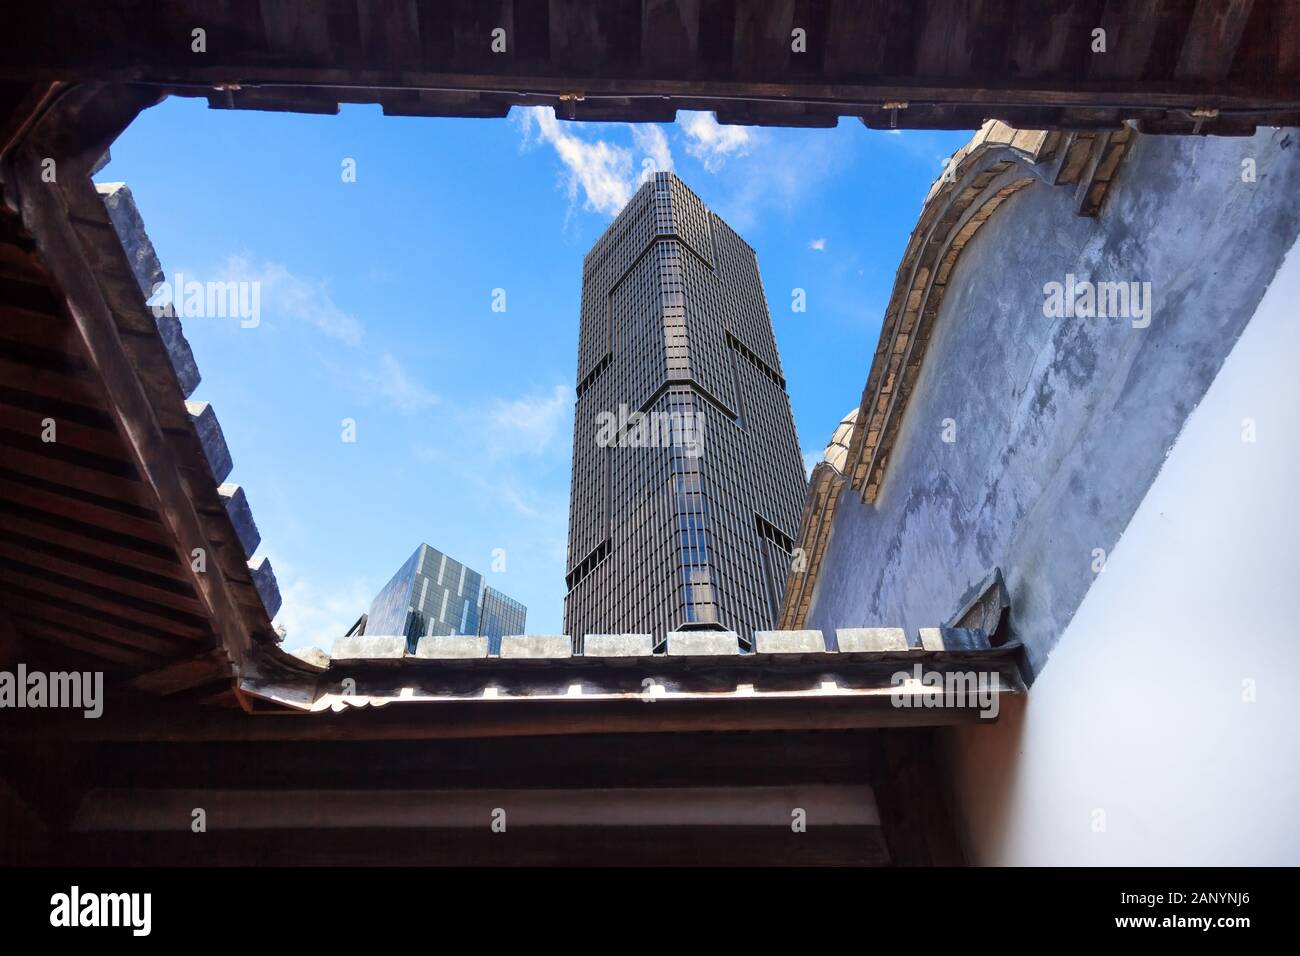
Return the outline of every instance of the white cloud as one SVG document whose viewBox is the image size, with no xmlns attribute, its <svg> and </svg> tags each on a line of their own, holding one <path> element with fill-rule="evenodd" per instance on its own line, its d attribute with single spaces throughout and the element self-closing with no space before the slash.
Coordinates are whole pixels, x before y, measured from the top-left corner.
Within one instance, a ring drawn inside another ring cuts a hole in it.
<svg viewBox="0 0 1300 956">
<path fill-rule="evenodd" d="M 785 135 L 764 136 L 748 155 L 736 160 L 727 177 L 719 177 L 713 208 L 731 227 L 743 235 L 757 224 L 767 211 L 777 211 L 788 217 L 806 214 L 811 197 L 830 179 L 840 173 L 853 155 L 856 131 L 844 124 L 836 129 L 817 131 L 816 135 L 796 137 Z"/>
<path fill-rule="evenodd" d="M 498 400 L 493 404 L 489 416 L 489 426 L 492 440 L 490 444 L 498 455 L 513 452 L 540 454 L 549 448 L 566 425 L 572 410 L 573 392 L 568 385 L 557 385 L 550 392 L 509 400 Z"/>
<path fill-rule="evenodd" d="M 244 281 L 260 283 L 260 299 L 262 311 L 268 313 L 271 320 L 286 318 L 302 323 L 351 348 L 361 348 L 364 326 L 358 319 L 337 305 L 332 298 L 328 282 L 296 275 L 281 263 L 256 260 L 244 253 L 229 256 L 216 275 L 217 281 Z M 363 370 L 358 379 L 398 412 L 408 416 L 438 403 L 440 397 L 411 376 L 393 354 L 383 351 L 372 363 L 376 368 Z"/>
<path fill-rule="evenodd" d="M 476 474 L 470 477 L 486 496 L 502 504 L 521 516 L 533 520 L 550 520 L 556 512 L 551 504 L 535 500 L 540 497 L 536 490 L 510 476 L 502 476 L 488 480 Z"/>
<path fill-rule="evenodd" d="M 230 255 L 219 271 L 216 281 L 255 281 L 259 283 L 261 309 L 273 318 L 284 316 L 311 325 L 327 336 L 353 346 L 359 345 L 363 334 L 363 326 L 355 317 L 337 305 L 332 298 L 328 281 L 295 276 L 281 262 L 257 262 L 244 255 Z"/>
<path fill-rule="evenodd" d="M 361 614 L 366 612 L 378 588 L 360 577 L 341 582 L 331 581 L 329 587 L 320 587 L 314 582 L 295 573 L 293 568 L 274 556 L 271 562 L 275 570 L 282 597 L 282 607 L 275 619 L 276 625 L 283 625 L 286 632 L 284 643 L 286 650 L 315 645 L 328 653 L 335 639 L 345 634 Z"/>
<path fill-rule="evenodd" d="M 826 247 L 826 238 L 815 238 L 809 244 L 809 249 L 816 251 L 825 251 Z"/>
<path fill-rule="evenodd" d="M 549 142 L 568 171 L 567 187 L 570 200 L 575 202 L 581 189 L 586 208 L 611 215 L 617 214 L 631 197 L 635 184 L 631 151 L 603 140 L 588 141 L 564 130 L 550 107 L 532 107 L 519 110 L 518 116 L 526 137 L 536 127 L 538 141 Z"/>
<path fill-rule="evenodd" d="M 678 121 L 687 138 L 687 152 L 698 159 L 709 173 L 718 171 L 730 157 L 746 155 L 758 139 L 754 128 L 719 124 L 711 113 L 684 111 L 678 113 Z"/>
<path fill-rule="evenodd" d="M 439 396 L 411 377 L 400 363 L 391 353 L 385 352 L 380 357 L 378 371 L 364 370 L 361 376 L 362 380 L 371 387 L 399 413 L 411 415 L 439 403 Z"/>
<path fill-rule="evenodd" d="M 633 139 L 635 146 L 645 154 L 638 164 L 642 171 L 639 181 L 644 181 L 649 171 L 643 159 L 648 158 L 652 161 L 653 171 L 670 172 L 675 168 L 666 134 L 660 126 L 649 124 L 631 125 Z"/>
</svg>

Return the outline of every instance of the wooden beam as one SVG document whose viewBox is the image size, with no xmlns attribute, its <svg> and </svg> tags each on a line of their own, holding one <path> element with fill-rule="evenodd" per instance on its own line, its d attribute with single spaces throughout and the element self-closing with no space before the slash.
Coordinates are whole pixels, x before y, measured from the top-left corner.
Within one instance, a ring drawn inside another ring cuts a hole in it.
<svg viewBox="0 0 1300 956">
<path fill-rule="evenodd" d="M 128 682 L 128 686 L 146 693 L 160 695 L 169 695 L 217 681 L 230 673 L 229 662 L 220 648 L 206 653 L 176 661 L 156 670 L 140 675 Z"/>
<path fill-rule="evenodd" d="M 1097 26 L 1105 31 L 1106 45 L 1105 52 L 1090 52 L 1088 77 L 1099 80 L 1136 80 L 1145 76 L 1155 40 L 1159 32 L 1171 26 L 1171 9 L 1166 0 L 1154 0 L 1149 4 L 1135 4 L 1128 0 L 1108 0 Z"/>
<path fill-rule="evenodd" d="M 551 745 L 533 738 L 394 741 L 219 741 L 188 743 L 141 742 L 129 747 L 104 747 L 95 743 L 75 744 L 76 785 L 85 787 L 274 789 L 355 788 L 373 787 L 389 789 L 586 787 L 703 786 L 725 781 L 734 786 L 777 786 L 806 780 L 839 785 L 870 783 L 872 755 L 882 733 L 873 731 L 782 731 L 766 733 L 653 733 L 569 735 Z M 26 750 L 37 761 L 46 748 L 37 741 Z M 114 713 L 117 703 L 110 699 L 105 712 Z M 172 708 L 174 703 L 163 701 L 159 708 Z"/>
<path fill-rule="evenodd" d="M 640 827 L 772 827 L 791 833 L 792 809 L 803 808 L 809 825 L 824 827 L 877 827 L 881 821 L 870 785 L 791 784 L 753 787 L 703 786 L 699 787 L 383 790 L 308 789 L 300 790 L 203 788 L 167 790 L 97 789 L 87 795 L 74 817 L 73 829 L 80 832 L 190 831 L 192 808 L 203 806 L 215 828 L 265 830 L 342 828 L 367 829 L 481 829 L 490 834 L 495 808 L 505 809 L 508 829 Z"/>
<path fill-rule="evenodd" d="M 20 865 L 29 865 L 35 862 L 43 862 L 46 849 L 47 828 L 43 820 L 21 796 L 4 779 L 0 779 L 0 862 L 7 866 Z"/>
<path fill-rule="evenodd" d="M 23 566 L 38 574 L 46 573 L 100 589 L 100 594 L 121 594 L 119 603 L 161 614 L 173 609 L 202 620 L 203 609 L 185 582 L 150 571 L 146 571 L 55 542 L 51 536 L 28 536 L 8 529 L 0 530 L 0 560 L 8 567 Z"/>
<path fill-rule="evenodd" d="M 65 519 L 88 523 L 98 528 L 168 547 L 162 526 L 155 515 L 131 507 L 126 503 L 92 494 L 75 487 L 48 482 L 39 482 L 0 467 L 0 497 L 10 505 Z"/>
<path fill-rule="evenodd" d="M 46 541 L 70 553 L 77 553 L 177 581 L 184 581 L 171 548 L 151 541 L 100 528 L 88 522 L 21 506 L 0 497 L 0 511 L 4 526 L 0 531 L 9 540 L 33 540 Z"/>
<path fill-rule="evenodd" d="M 86 582 L 82 577 L 58 573 L 48 568 L 45 561 L 32 562 L 0 555 L 0 580 L 7 597 L 21 595 L 34 616 L 38 613 L 27 602 L 34 600 L 43 605 L 39 617 L 48 618 L 62 606 L 89 619 L 81 625 L 92 634 L 100 621 L 113 622 L 132 633 L 138 632 L 142 635 L 136 642 L 143 646 L 147 643 L 162 652 L 164 648 L 187 648 L 187 642 L 209 640 L 210 635 L 202 618 L 179 610 L 142 600 L 120 589 Z M 15 614 L 23 608 L 10 607 Z"/>
<path fill-rule="evenodd" d="M 1197 0 L 1175 73 L 1178 79 L 1206 81 L 1219 81 L 1226 77 L 1237 54 L 1241 38 L 1254 4 L 1254 0 Z"/>
<path fill-rule="evenodd" d="M 794 0 L 735 0 L 734 36 L 732 43 L 732 68 L 735 76 L 745 78 L 774 78 L 786 73 L 791 57 L 808 56 L 791 52 L 794 6 Z M 813 35 L 805 37 L 810 51 L 819 40 L 813 24 L 797 24 Z"/>
<path fill-rule="evenodd" d="M 978 4 L 973 5 L 967 0 L 924 0 L 925 13 L 923 17 L 915 55 L 915 72 L 922 77 L 956 77 L 965 75 L 970 67 L 974 37 L 970 34 L 979 12 Z"/>
<path fill-rule="evenodd" d="M 340 713 L 277 712 L 254 715 L 243 713 L 200 714 L 190 710 L 131 712 L 119 706 L 96 721 L 62 721 L 58 715 L 13 713 L 0 726 L 0 739 L 157 741 L 274 740 L 322 741 L 333 740 L 427 740 L 549 736 L 562 734 L 673 733 L 709 731 L 843 730 L 946 725 L 980 720 L 974 710 L 892 708 L 887 697 L 870 697 L 695 700 L 617 701 L 475 701 L 422 704 L 392 703 L 382 708 L 359 708 Z"/>
<path fill-rule="evenodd" d="M 445 830 L 364 830 L 340 829 L 223 832 L 215 827 L 199 837 L 189 832 L 148 832 L 60 834 L 52 841 L 55 858 L 69 866 L 175 865 L 208 866 L 398 865 L 553 866 L 884 866 L 891 862 L 879 828 L 811 827 L 804 833 L 793 833 L 791 828 L 715 826 L 702 827 L 611 827 L 518 829 L 502 836 L 489 828 Z"/>
<path fill-rule="evenodd" d="M 955 866 L 963 864 L 960 842 L 948 807 L 947 779 L 938 763 L 936 730 L 913 730 L 881 735 L 873 762 L 873 776 L 882 824 L 892 863 L 904 866 Z"/>
<path fill-rule="evenodd" d="M 39 649 L 39 642 L 45 642 L 74 651 L 88 660 L 105 661 L 131 668 L 155 666 L 160 658 L 106 639 L 99 633 L 92 634 L 51 625 L 44 621 L 22 615 L 14 614 L 13 619 L 22 632 L 31 638 L 27 643 L 29 663 L 40 662 L 44 656 Z"/>
<path fill-rule="evenodd" d="M 700 0 L 642 0 L 641 63 L 649 76 L 664 78 L 690 68 L 698 55 Z"/>
<path fill-rule="evenodd" d="M 130 507 L 148 509 L 157 502 L 150 502 L 146 486 L 112 467 L 109 460 L 99 457 L 93 459 L 70 450 L 44 445 L 38 436 L 22 435 L 0 428 L 0 468 L 47 482 L 69 485 L 75 488 L 91 490 L 99 495 L 120 501 Z"/>
<path fill-rule="evenodd" d="M 209 622 L 236 668 L 246 657 L 253 641 L 227 585 L 153 408 L 125 350 L 112 313 L 104 299 L 69 217 L 69 193 L 84 192 L 99 202 L 87 174 L 77 175 L 77 163 L 90 166 L 83 154 L 71 163 L 56 188 L 40 179 L 40 160 L 62 136 L 66 144 L 69 133 L 56 127 L 46 131 L 43 124 L 35 129 L 36 138 L 24 145 L 14 166 L 20 189 L 23 218 L 37 242 L 42 259 L 61 290 L 87 358 L 102 378 L 110 411 L 125 442 L 136 470 L 155 501 L 172 539 L 178 559 Z M 127 125 L 144 100 L 118 102 L 120 113 L 106 134 L 111 137 Z M 194 549 L 206 551 L 212 567 L 200 572 L 191 560 Z M 84 110 L 97 101 L 92 90 L 77 105 Z M 59 120 L 79 123 L 81 114 L 75 108 Z"/>
<path fill-rule="evenodd" d="M 374 68 L 392 67 L 407 69 L 419 67 L 421 50 L 419 18 L 416 0 L 369 0 L 358 4 L 358 27 L 361 55 L 367 66 Z"/>
<path fill-rule="evenodd" d="M 57 82 L 46 81 L 31 84 L 7 113 L 0 117 L 0 163 L 5 157 L 27 133 L 31 126 L 56 97 L 64 85 Z"/>
<path fill-rule="evenodd" d="M 198 638 L 172 635 L 165 631 L 125 618 L 120 609 L 109 611 L 92 606 L 94 599 L 79 603 L 64 601 L 30 589 L 24 592 L 7 591 L 3 596 L 15 621 L 22 623 L 24 629 L 39 621 L 53 632 L 71 632 L 91 635 L 135 652 L 143 652 L 151 662 L 194 653 Z M 21 597 L 22 605 L 13 603 Z"/>
<path fill-rule="evenodd" d="M 823 56 L 823 72 L 829 78 L 859 78 L 890 73 L 890 65 L 885 61 L 890 39 L 895 35 L 890 18 L 897 16 L 897 0 L 828 0 L 825 21 L 826 39 Z M 870 15 L 864 15 L 863 7 L 870 3 Z"/>
<path fill-rule="evenodd" d="M 23 659 L 25 644 L 24 640 L 5 613 L 2 607 L 0 607 L 0 669 L 7 669 Z"/>
</svg>

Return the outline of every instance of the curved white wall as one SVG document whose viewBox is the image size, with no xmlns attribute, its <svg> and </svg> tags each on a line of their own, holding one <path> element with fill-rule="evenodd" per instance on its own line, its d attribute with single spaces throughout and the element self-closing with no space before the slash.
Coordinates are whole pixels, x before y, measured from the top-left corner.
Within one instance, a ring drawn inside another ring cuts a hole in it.
<svg viewBox="0 0 1300 956">
<path fill-rule="evenodd" d="M 957 813 L 965 818 L 971 862 L 989 864 L 1090 864 L 1143 865 L 1300 864 L 1300 462 L 1300 244 L 1293 247 L 1199 407 L 1192 412 L 1158 475 L 1036 680 L 1022 713 L 1007 713 L 997 725 L 954 730 L 951 745 Z M 1242 441 L 1244 418 L 1255 421 L 1256 441 Z M 1207 268 L 1232 268 L 1207 256 Z"/>
</svg>

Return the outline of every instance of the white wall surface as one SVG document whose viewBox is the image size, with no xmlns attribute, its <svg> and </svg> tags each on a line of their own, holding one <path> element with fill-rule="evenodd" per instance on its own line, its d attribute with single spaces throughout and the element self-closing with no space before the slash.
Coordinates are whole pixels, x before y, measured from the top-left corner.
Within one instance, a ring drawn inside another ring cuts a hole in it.
<svg viewBox="0 0 1300 956">
<path fill-rule="evenodd" d="M 1192 412 L 1158 475 L 1032 688 L 1023 711 L 1005 713 L 998 725 L 956 730 L 950 740 L 957 812 L 965 817 L 970 862 L 985 864 L 1141 865 L 1300 864 L 1300 244 L 1293 247 L 1201 404 Z M 1207 267 L 1230 267 L 1231 250 L 1206 250 Z M 1256 441 L 1243 442 L 1244 419 L 1254 419 Z M 1184 311 L 1175 321 L 1197 321 Z"/>
</svg>

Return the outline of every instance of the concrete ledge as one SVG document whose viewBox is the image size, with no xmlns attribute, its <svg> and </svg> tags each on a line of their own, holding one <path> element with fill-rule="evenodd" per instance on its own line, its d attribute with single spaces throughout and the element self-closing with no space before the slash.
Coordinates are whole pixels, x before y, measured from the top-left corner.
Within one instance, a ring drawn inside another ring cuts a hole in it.
<svg viewBox="0 0 1300 956">
<path fill-rule="evenodd" d="M 223 483 L 218 488 L 218 492 L 222 499 L 228 516 L 242 545 L 246 557 L 252 557 L 261 541 L 260 534 L 252 515 L 245 493 L 241 486 L 231 483 Z"/>
<path fill-rule="evenodd" d="M 277 582 L 271 563 L 267 557 L 263 556 L 255 560 L 247 561 L 252 581 L 267 612 L 269 618 L 274 619 L 280 608 L 282 601 Z"/>
<path fill-rule="evenodd" d="M 331 659 L 329 655 L 319 648 L 312 646 L 298 648 L 288 652 L 291 655 L 309 664 L 323 668 L 328 668 Z"/>
<path fill-rule="evenodd" d="M 215 485 L 219 485 L 225 481 L 233 467 L 233 462 L 221 428 L 211 404 L 205 402 L 186 401 L 186 406 L 210 467 Z"/>
<path fill-rule="evenodd" d="M 804 630 L 786 630 L 756 631 L 754 635 L 756 652 L 762 654 L 790 654 L 825 653 L 828 649 L 821 630 L 806 629 Z"/>
<path fill-rule="evenodd" d="M 488 656 L 488 637 L 469 635 L 448 635 L 446 636 L 424 636 L 419 639 L 413 656 L 425 659 L 451 659 L 484 658 Z"/>
<path fill-rule="evenodd" d="M 567 635 L 509 635 L 503 637 L 499 657 L 505 659 L 558 659 L 572 657 L 572 639 Z"/>
<path fill-rule="evenodd" d="M 841 628 L 836 630 L 837 645 L 840 652 L 847 653 L 906 651 L 909 645 L 905 631 L 900 628 L 876 627 L 872 628 Z"/>
<path fill-rule="evenodd" d="M 648 634 L 590 634 L 585 636 L 583 654 L 588 657 L 648 657 L 653 655 L 653 636 Z"/>
<path fill-rule="evenodd" d="M 380 659 L 400 659 L 404 657 L 407 644 L 406 638 L 401 636 L 357 636 L 353 637 L 341 637 L 335 640 L 330 656 L 335 660 Z"/>
<path fill-rule="evenodd" d="M 922 628 L 919 632 L 922 649 L 927 651 L 986 650 L 990 647 L 987 635 L 982 630 L 960 628 L 940 627 L 938 628 Z"/>
<path fill-rule="evenodd" d="M 667 636 L 667 652 L 669 656 L 712 656 L 739 655 L 738 635 L 734 632 L 702 631 L 671 632 Z"/>
</svg>

